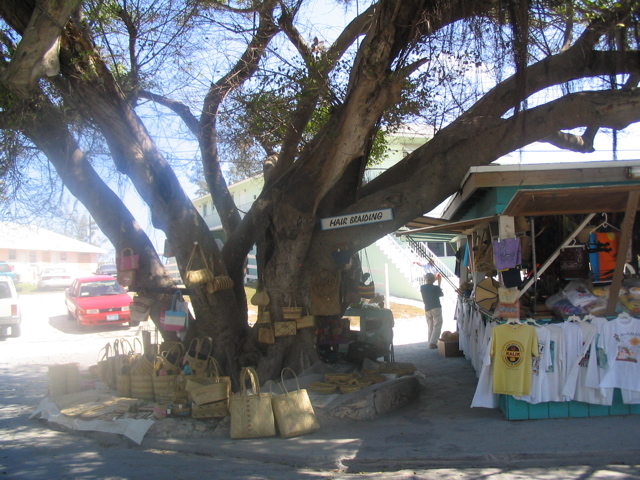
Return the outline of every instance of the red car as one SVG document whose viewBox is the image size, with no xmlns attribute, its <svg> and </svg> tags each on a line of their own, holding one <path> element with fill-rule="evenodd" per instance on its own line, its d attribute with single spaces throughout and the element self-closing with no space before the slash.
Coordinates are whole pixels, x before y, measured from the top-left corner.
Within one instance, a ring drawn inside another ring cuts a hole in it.
<svg viewBox="0 0 640 480">
<path fill-rule="evenodd" d="M 75 279 L 69 288 L 65 289 L 65 301 L 69 319 L 75 319 L 78 326 L 95 325 L 106 325 L 127 323 L 131 326 L 136 326 L 130 319 L 130 313 L 129 309 L 132 299 L 114 277 L 107 275 L 100 275 L 89 277 L 83 277 Z"/>
</svg>

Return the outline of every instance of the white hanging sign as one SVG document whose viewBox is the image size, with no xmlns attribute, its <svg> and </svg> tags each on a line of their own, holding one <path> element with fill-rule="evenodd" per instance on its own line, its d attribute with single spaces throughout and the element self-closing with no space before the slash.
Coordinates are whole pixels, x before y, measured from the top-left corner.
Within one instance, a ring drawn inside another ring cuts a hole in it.
<svg viewBox="0 0 640 480">
<path fill-rule="evenodd" d="M 325 230 L 362 225 L 391 220 L 393 219 L 393 210 L 390 208 L 373 211 L 340 216 L 321 219 L 321 229 Z"/>
</svg>

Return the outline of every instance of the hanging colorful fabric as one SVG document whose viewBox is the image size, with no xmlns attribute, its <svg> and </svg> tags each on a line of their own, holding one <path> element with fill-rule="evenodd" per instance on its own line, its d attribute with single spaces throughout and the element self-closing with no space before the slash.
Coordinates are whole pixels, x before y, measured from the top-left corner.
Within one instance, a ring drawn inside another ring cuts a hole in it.
<svg viewBox="0 0 640 480">
<path fill-rule="evenodd" d="M 116 258 L 116 265 L 118 271 L 123 270 L 121 271 L 135 270 L 139 268 L 139 255 L 135 254 L 132 249 L 127 247 L 121 250 L 120 254 Z"/>
<path fill-rule="evenodd" d="M 165 311 L 163 316 L 161 316 L 160 322 L 163 330 L 179 332 L 185 329 L 187 324 L 187 313 L 188 309 L 180 291 L 176 291 L 173 296 L 171 310 Z"/>
</svg>

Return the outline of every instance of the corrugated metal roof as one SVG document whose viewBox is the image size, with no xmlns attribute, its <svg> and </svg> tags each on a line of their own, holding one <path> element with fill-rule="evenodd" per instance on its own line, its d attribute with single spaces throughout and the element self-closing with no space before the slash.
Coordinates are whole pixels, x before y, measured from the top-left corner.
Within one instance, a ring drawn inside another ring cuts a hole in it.
<svg viewBox="0 0 640 480">
<path fill-rule="evenodd" d="M 55 251 L 105 254 L 107 250 L 92 245 L 36 226 L 29 226 L 21 225 L 9 222 L 0 222 L 0 248 L 20 250 Z"/>
</svg>

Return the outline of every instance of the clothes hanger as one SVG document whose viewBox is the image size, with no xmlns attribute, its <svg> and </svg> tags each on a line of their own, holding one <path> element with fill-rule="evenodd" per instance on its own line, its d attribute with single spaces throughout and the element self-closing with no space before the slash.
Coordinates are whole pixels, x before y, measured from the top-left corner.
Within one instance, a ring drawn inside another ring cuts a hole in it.
<svg viewBox="0 0 640 480">
<path fill-rule="evenodd" d="M 518 325 L 522 324 L 522 323 L 519 318 L 508 318 L 506 322 L 507 324 Z"/>
<path fill-rule="evenodd" d="M 580 323 L 580 320 L 581 321 L 579 316 L 575 315 L 572 315 L 567 318 L 567 322 Z"/>
<path fill-rule="evenodd" d="M 615 230 L 620 231 L 620 229 L 612 225 L 607 222 L 608 218 L 607 214 L 603 212 L 604 220 L 600 225 L 599 225 L 592 229 L 589 233 L 592 233 L 597 230 L 601 228 L 611 228 Z"/>
<path fill-rule="evenodd" d="M 618 316 L 617 318 L 628 319 L 632 319 L 631 315 L 629 313 L 625 312 L 621 312 Z"/>
<path fill-rule="evenodd" d="M 596 318 L 595 316 L 591 314 L 587 314 L 582 318 L 582 322 L 585 322 L 590 321 Z"/>
<path fill-rule="evenodd" d="M 530 324 L 539 327 L 543 326 L 537 322 L 534 318 L 527 318 L 525 322 L 526 324 Z"/>
</svg>

